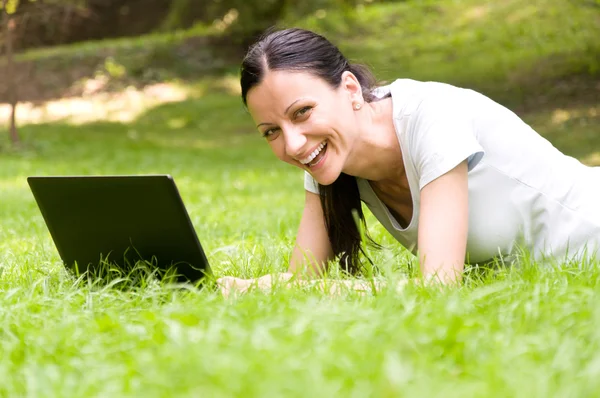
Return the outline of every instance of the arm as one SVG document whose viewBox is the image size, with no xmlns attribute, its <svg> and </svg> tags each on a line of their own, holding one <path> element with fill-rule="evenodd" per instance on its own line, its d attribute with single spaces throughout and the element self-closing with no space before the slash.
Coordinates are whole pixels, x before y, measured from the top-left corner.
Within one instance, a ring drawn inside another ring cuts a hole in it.
<svg viewBox="0 0 600 398">
<path fill-rule="evenodd" d="M 333 253 L 327 233 L 319 195 L 307 191 L 305 205 L 298 232 L 295 246 L 290 261 L 288 272 L 274 275 L 269 274 L 255 279 L 244 279 L 232 277 L 222 277 L 217 282 L 223 295 L 228 296 L 234 292 L 242 293 L 254 288 L 261 290 L 270 290 L 274 285 L 287 286 L 303 286 L 314 287 L 328 294 L 337 295 L 344 291 L 354 290 L 363 294 L 377 290 L 383 290 L 387 284 L 378 281 L 342 280 L 334 280 L 318 279 L 324 272 L 328 262 L 333 259 Z M 308 266 L 307 275 L 316 278 L 312 280 L 303 279 L 305 267 Z M 397 281 L 396 289 L 400 290 L 404 285 L 406 280 Z M 299 278 L 294 278 L 294 274 L 298 274 Z"/>
<path fill-rule="evenodd" d="M 327 232 L 323 213 L 319 195 L 306 190 L 305 204 L 296 239 L 296 243 L 291 256 L 288 273 L 297 273 L 302 271 L 308 265 L 307 274 L 311 276 L 320 276 L 324 272 L 328 262 L 333 259 L 333 253 Z"/>
<path fill-rule="evenodd" d="M 427 184 L 422 188 L 419 221 L 418 243 L 420 264 L 423 277 L 428 278 L 433 277 L 444 283 L 451 283 L 460 281 L 464 265 L 466 250 L 468 227 L 468 195 L 467 162 L 463 161 L 452 170 Z"/>
<path fill-rule="evenodd" d="M 452 170 L 425 185 L 421 191 L 421 198 L 418 241 L 419 247 L 419 256 L 422 273 L 425 278 L 433 277 L 444 283 L 451 283 L 460 280 L 465 258 L 468 227 L 468 194 L 467 163 L 464 161 Z M 263 289 L 270 289 L 275 281 L 286 284 L 296 272 L 302 271 L 307 259 L 311 259 L 308 271 L 314 276 L 321 276 L 327 263 L 332 257 L 332 251 L 328 238 L 318 195 L 306 192 L 306 202 L 297 237 L 297 244 L 293 251 L 288 272 L 276 276 L 266 275 L 257 279 L 246 280 L 230 277 L 221 278 L 219 284 L 224 295 L 229 295 L 233 290 L 243 292 L 254 286 Z M 323 280 L 308 281 L 296 280 L 301 284 L 315 284 L 325 292 L 334 293 L 342 286 L 361 291 L 371 291 L 371 285 L 354 281 L 336 281 L 329 283 Z M 400 281 L 395 289 L 401 289 L 406 281 Z M 375 286 L 379 290 L 383 286 Z"/>
<path fill-rule="evenodd" d="M 274 275 L 269 274 L 255 279 L 244 279 L 232 277 L 220 277 L 217 282 L 223 294 L 227 296 L 233 291 L 243 292 L 253 287 L 265 290 L 271 289 L 274 284 L 288 285 L 296 273 L 301 278 L 294 278 L 298 284 L 307 285 L 320 281 L 309 281 L 301 277 L 320 277 L 326 269 L 328 261 L 333 260 L 333 253 L 328 236 L 319 195 L 306 190 L 305 204 L 299 227 L 295 246 L 292 252 L 288 272 Z"/>
</svg>

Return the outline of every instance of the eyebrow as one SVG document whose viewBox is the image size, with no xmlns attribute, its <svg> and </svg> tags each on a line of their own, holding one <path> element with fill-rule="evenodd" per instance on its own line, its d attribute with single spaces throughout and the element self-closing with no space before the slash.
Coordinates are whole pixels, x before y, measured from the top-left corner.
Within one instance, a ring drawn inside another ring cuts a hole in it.
<svg viewBox="0 0 600 398">
<path fill-rule="evenodd" d="M 298 102 L 304 99 L 305 98 L 299 98 L 293 102 L 285 109 L 284 114 L 288 113 L 289 109 Z M 266 122 L 264 122 L 257 125 L 257 129 L 258 128 L 261 126 L 266 125 L 274 125 L 274 123 Z"/>
</svg>

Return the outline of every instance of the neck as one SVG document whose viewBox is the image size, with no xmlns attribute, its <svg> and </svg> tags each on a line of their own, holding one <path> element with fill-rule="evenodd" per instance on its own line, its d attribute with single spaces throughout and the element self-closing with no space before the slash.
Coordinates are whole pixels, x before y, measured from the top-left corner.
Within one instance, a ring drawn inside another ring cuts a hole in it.
<svg viewBox="0 0 600 398">
<path fill-rule="evenodd" d="M 357 139 L 349 155 L 348 160 L 344 168 L 344 172 L 350 175 L 377 182 L 397 181 L 399 175 L 405 174 L 401 150 L 393 123 L 392 98 L 387 98 L 382 100 L 366 104 L 365 108 L 358 119 L 358 132 Z"/>
</svg>

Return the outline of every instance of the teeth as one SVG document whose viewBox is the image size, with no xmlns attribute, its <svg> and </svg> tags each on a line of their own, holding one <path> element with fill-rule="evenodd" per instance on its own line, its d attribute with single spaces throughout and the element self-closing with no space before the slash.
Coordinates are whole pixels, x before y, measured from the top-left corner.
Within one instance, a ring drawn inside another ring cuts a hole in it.
<svg viewBox="0 0 600 398">
<path fill-rule="evenodd" d="M 325 146 L 326 145 L 325 142 L 323 142 L 307 157 L 299 161 L 303 164 L 307 164 L 311 162 L 322 150 Z"/>
</svg>

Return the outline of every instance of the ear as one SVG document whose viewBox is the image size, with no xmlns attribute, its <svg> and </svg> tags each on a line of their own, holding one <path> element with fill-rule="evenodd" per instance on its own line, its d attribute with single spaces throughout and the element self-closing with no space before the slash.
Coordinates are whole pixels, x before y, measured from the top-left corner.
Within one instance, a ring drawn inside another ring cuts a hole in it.
<svg viewBox="0 0 600 398">
<path fill-rule="evenodd" d="M 344 71 L 342 75 L 341 80 L 340 88 L 344 90 L 349 96 L 350 101 L 363 100 L 362 92 L 362 88 L 358 79 L 352 72 L 348 71 Z"/>
</svg>

